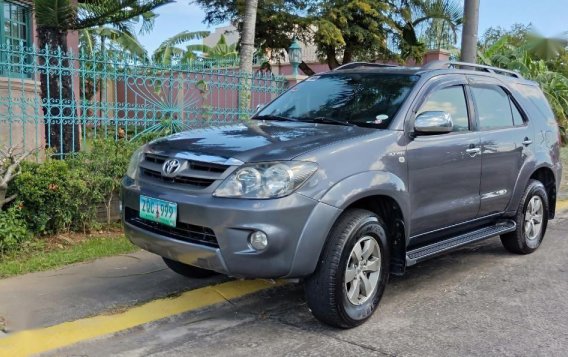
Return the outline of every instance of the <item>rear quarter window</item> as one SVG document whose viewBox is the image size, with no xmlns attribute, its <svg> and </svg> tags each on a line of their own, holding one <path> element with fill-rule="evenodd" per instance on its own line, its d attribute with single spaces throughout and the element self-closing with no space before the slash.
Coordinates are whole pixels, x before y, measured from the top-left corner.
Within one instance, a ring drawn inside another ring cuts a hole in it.
<svg viewBox="0 0 568 357">
<path fill-rule="evenodd" d="M 532 118 L 529 118 L 529 121 L 535 117 L 545 122 L 549 125 L 556 125 L 556 120 L 553 112 L 543 92 L 538 86 L 534 85 L 530 85 L 517 83 L 513 85 L 514 89 L 521 95 L 530 106 L 529 110 Z"/>
</svg>

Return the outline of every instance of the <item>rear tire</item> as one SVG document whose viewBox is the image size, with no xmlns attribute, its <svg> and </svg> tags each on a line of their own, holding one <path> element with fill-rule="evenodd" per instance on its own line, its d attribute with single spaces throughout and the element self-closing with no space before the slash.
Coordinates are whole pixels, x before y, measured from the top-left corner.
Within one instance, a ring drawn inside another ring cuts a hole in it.
<svg viewBox="0 0 568 357">
<path fill-rule="evenodd" d="M 312 312 L 317 319 L 332 326 L 342 328 L 352 328 L 365 322 L 375 311 L 382 296 L 389 276 L 389 249 L 385 225 L 381 218 L 372 212 L 361 209 L 354 209 L 345 212 L 337 221 L 331 231 L 315 272 L 305 280 L 305 290 L 307 303 Z"/>
<path fill-rule="evenodd" d="M 186 277 L 191 278 L 205 278 L 219 274 L 215 272 L 210 270 L 209 270 L 185 264 L 172 260 L 163 257 L 163 260 L 168 267 L 175 272 Z"/>
<path fill-rule="evenodd" d="M 515 219 L 517 226 L 516 230 L 501 236 L 501 240 L 504 247 L 509 251 L 516 254 L 529 254 L 537 250 L 543 239 L 547 226 L 549 214 L 549 206 L 548 195 L 541 181 L 531 180 L 528 185 L 522 198 Z"/>
</svg>

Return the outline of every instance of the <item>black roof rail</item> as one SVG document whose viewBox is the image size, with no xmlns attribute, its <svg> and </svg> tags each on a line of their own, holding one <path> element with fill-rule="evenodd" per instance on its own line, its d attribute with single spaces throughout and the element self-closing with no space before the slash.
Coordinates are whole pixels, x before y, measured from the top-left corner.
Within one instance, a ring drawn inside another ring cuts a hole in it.
<svg viewBox="0 0 568 357">
<path fill-rule="evenodd" d="M 483 71 L 490 73 L 503 75 L 521 79 L 523 79 L 523 77 L 520 73 L 513 71 L 491 66 L 469 63 L 464 62 L 444 61 L 434 61 L 423 65 L 422 69 L 426 70 L 439 69 L 448 69 L 453 68 L 460 69 L 469 69 Z"/>
<path fill-rule="evenodd" d="M 362 67 L 377 67 L 381 68 L 388 67 L 399 67 L 398 65 L 388 64 L 377 63 L 365 62 L 352 62 L 340 66 L 335 68 L 334 70 L 338 70 L 351 69 Z"/>
</svg>

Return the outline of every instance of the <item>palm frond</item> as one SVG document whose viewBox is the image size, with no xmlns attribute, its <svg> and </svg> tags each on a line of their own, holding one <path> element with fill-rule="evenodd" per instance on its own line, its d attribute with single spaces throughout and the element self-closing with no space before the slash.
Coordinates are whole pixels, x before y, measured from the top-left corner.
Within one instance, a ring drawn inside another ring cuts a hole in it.
<svg viewBox="0 0 568 357">
<path fill-rule="evenodd" d="M 189 52 L 201 52 L 206 53 L 210 52 L 212 48 L 206 45 L 202 44 L 192 44 L 186 46 L 186 51 Z"/>
<path fill-rule="evenodd" d="M 176 47 L 190 41 L 201 39 L 209 35 L 211 33 L 207 31 L 198 31 L 196 32 L 184 31 L 173 36 L 161 43 L 154 53 L 152 57 L 155 62 L 159 62 L 167 65 L 171 64 L 172 56 L 182 56 L 186 53 L 184 50 Z"/>
<path fill-rule="evenodd" d="M 70 2 L 70 0 L 34 0 L 35 19 L 38 27 L 56 28 L 58 29 L 65 30 L 74 26 L 77 12 L 75 8 Z"/>
<path fill-rule="evenodd" d="M 120 24 L 143 15 L 159 7 L 173 2 L 173 0 L 84 0 L 78 8 L 77 19 L 70 29 L 75 30 L 109 24 Z"/>
</svg>

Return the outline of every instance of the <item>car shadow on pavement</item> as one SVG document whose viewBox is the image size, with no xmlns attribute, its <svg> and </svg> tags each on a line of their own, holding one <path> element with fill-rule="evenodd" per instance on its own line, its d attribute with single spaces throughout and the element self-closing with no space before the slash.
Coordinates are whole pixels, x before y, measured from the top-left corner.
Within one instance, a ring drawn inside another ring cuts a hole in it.
<svg viewBox="0 0 568 357">
<path fill-rule="evenodd" d="M 420 293 L 421 288 L 427 290 L 444 289 L 444 286 L 471 274 L 479 274 L 482 270 L 502 263 L 502 259 L 516 256 L 507 252 L 502 246 L 498 237 L 496 237 L 482 242 L 452 251 L 409 268 L 403 276 L 391 276 L 384 295 L 381 305 L 387 304 L 404 299 L 406 295 Z M 306 330 L 338 332 L 343 330 L 330 327 L 320 323 L 311 315 L 304 298 L 303 285 L 299 284 L 291 284 L 264 292 L 251 299 L 243 299 L 241 303 L 237 303 L 240 312 L 254 314 L 264 319 L 273 319 L 279 322 Z M 381 308 L 376 315 L 381 315 Z"/>
</svg>

